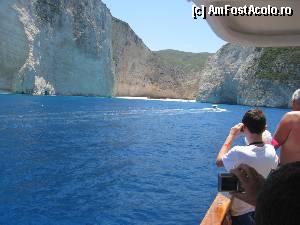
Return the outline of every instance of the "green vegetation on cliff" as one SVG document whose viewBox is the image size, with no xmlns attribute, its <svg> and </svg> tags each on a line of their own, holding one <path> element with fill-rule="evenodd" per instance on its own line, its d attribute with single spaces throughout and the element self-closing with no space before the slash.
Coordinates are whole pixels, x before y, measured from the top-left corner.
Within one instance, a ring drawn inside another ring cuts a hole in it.
<svg viewBox="0 0 300 225">
<path fill-rule="evenodd" d="M 299 67 L 300 61 L 300 47 L 291 47 L 287 48 L 265 48 L 262 50 L 262 54 L 259 60 L 258 68 L 259 68 L 258 72 L 256 74 L 258 77 L 263 78 L 274 80 L 279 80 L 286 79 L 290 76 L 294 76 L 298 74 L 296 74 L 296 69 L 298 65 Z M 282 70 L 282 64 L 289 65 L 290 69 L 288 72 L 286 70 Z"/>
<path fill-rule="evenodd" d="M 209 57 L 213 55 L 212 53 L 206 53 L 208 52 L 200 53 L 193 53 L 174 50 L 163 50 L 154 52 L 159 58 L 160 62 L 167 65 L 171 65 L 177 68 L 181 68 L 183 71 L 188 72 L 200 72 L 204 67 Z"/>
</svg>

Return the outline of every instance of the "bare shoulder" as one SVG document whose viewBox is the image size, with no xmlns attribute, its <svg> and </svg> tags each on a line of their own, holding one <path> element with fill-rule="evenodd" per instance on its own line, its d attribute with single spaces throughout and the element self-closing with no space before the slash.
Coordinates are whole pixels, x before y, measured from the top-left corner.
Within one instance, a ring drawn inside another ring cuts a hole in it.
<svg viewBox="0 0 300 225">
<path fill-rule="evenodd" d="M 300 121 L 300 111 L 292 111 L 287 113 L 286 113 L 283 118 L 284 120 L 291 121 L 291 120 L 296 121 Z"/>
</svg>

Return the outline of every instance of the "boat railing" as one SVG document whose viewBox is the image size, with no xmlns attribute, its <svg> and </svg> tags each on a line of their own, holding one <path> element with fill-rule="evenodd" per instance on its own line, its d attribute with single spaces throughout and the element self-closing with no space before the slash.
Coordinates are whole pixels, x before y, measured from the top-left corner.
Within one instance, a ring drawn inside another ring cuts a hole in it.
<svg viewBox="0 0 300 225">
<path fill-rule="evenodd" d="M 211 205 L 206 214 L 200 225 L 225 225 L 223 223 L 227 213 L 230 207 L 231 201 L 229 198 L 219 193 Z"/>
</svg>

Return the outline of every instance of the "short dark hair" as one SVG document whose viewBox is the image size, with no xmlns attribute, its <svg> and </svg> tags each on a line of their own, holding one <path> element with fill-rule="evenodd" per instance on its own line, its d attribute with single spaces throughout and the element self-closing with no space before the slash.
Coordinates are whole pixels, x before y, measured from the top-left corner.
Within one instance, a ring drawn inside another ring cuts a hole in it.
<svg viewBox="0 0 300 225">
<path fill-rule="evenodd" d="M 255 219 L 256 225 L 281 225 L 285 224 L 292 225 L 299 225 L 300 217 L 300 203 L 299 205 L 300 197 L 300 162 L 293 163 L 287 164 L 281 167 L 270 175 L 267 179 L 265 184 L 262 190 L 258 196 L 256 206 Z"/>
<path fill-rule="evenodd" d="M 253 109 L 246 112 L 242 120 L 242 123 L 248 128 L 251 133 L 261 134 L 264 132 L 266 124 L 266 119 L 264 113 L 259 109 Z"/>
</svg>

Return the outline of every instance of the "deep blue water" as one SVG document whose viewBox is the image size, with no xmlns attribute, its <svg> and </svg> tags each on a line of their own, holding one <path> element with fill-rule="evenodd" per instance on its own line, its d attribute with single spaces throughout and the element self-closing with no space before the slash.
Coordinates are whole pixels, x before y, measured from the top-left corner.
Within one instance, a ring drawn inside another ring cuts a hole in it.
<svg viewBox="0 0 300 225">
<path fill-rule="evenodd" d="M 135 100 L 76 97 L 38 97 L 15 95 L 0 95 L 0 225 L 24 224 L 103 224 L 107 225 L 122 224 L 199 224 L 211 202 L 217 193 L 217 173 L 221 171 L 214 164 L 217 153 L 231 126 L 240 121 L 244 112 L 250 108 L 245 106 L 219 105 L 229 112 L 211 112 L 202 110 L 210 104 Z M 287 110 L 265 108 L 269 129 L 273 132 L 280 118 Z"/>
</svg>

